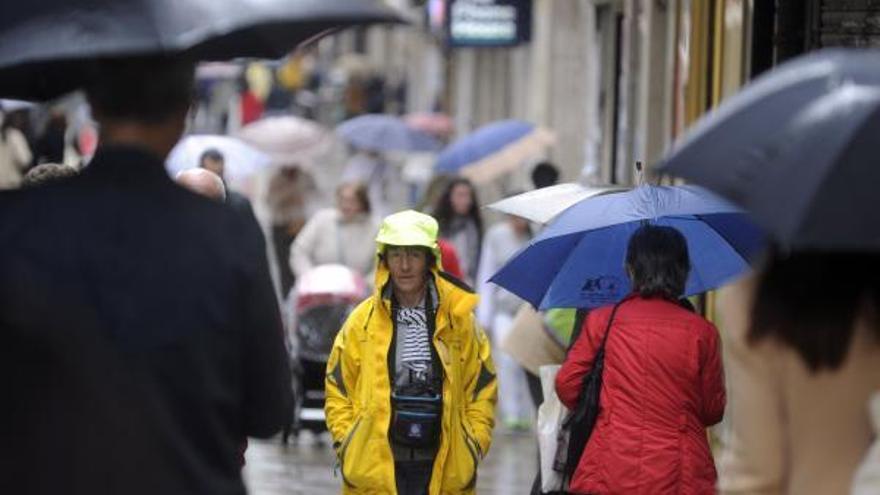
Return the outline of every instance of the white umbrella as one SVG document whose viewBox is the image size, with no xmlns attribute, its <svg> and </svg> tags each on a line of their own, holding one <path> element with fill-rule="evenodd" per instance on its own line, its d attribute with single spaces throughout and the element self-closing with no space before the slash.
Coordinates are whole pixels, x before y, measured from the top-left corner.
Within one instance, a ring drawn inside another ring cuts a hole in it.
<svg viewBox="0 0 880 495">
<path fill-rule="evenodd" d="M 270 156 L 275 165 L 297 165 L 309 166 L 314 159 L 328 151 L 333 142 L 333 135 L 326 128 L 311 120 L 293 116 L 278 116 L 265 118 L 244 126 L 237 135 L 239 138 Z"/>
<path fill-rule="evenodd" d="M 224 157 L 225 178 L 231 182 L 235 182 L 246 178 L 271 164 L 271 158 L 266 154 L 234 137 L 219 135 L 191 135 L 183 138 L 173 149 L 166 160 L 166 169 L 172 177 L 183 170 L 198 167 L 201 155 L 208 149 L 217 149 Z"/>
<path fill-rule="evenodd" d="M 534 190 L 506 198 L 488 205 L 486 207 L 502 213 L 518 216 L 540 224 L 546 224 L 566 209 L 583 200 L 591 197 L 609 193 L 624 191 L 626 188 L 618 186 L 610 186 L 590 187 L 575 183 L 563 183 L 556 185 Z"/>
</svg>

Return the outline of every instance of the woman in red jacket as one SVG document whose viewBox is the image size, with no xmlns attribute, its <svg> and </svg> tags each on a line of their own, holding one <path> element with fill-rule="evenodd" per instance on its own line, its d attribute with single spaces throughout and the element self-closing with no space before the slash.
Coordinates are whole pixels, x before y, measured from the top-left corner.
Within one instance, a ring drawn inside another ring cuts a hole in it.
<svg viewBox="0 0 880 495">
<path fill-rule="evenodd" d="M 599 417 L 571 481 L 570 491 L 579 494 L 694 494 L 715 493 L 716 473 L 705 429 L 721 420 L 725 405 L 725 391 L 717 331 L 711 323 L 681 306 L 677 301 L 684 291 L 690 265 L 686 242 L 681 233 L 671 227 L 643 226 L 630 239 L 626 259 L 627 270 L 632 282 L 633 293 L 619 303 L 609 328 L 608 323 L 613 307 L 598 308 L 589 314 L 556 379 L 556 390 L 561 401 L 572 410 L 580 398 L 584 376 L 590 371 L 595 354 L 608 326 Z"/>
</svg>

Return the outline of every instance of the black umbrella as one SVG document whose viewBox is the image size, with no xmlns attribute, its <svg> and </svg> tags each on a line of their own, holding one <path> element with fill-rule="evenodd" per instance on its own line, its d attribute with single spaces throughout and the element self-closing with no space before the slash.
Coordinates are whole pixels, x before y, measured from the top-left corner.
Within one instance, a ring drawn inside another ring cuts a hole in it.
<svg viewBox="0 0 880 495">
<path fill-rule="evenodd" d="M 97 58 L 165 54 L 180 54 L 198 60 L 226 60 L 239 57 L 277 58 L 285 55 L 298 44 L 330 29 L 359 24 L 402 21 L 397 12 L 377 0 L 32 0 L 17 2 L 5 2 L 0 22 L 0 96 L 36 100 L 50 99 L 82 86 L 86 62 Z"/>
<path fill-rule="evenodd" d="M 844 51 L 834 50 L 803 57 L 761 78 L 702 120 L 680 145 L 664 158 L 659 170 L 689 180 L 713 190 L 743 207 L 777 241 L 787 247 L 843 250 L 880 249 L 880 203 L 876 200 L 880 173 L 880 52 L 863 50 Z"/>
</svg>

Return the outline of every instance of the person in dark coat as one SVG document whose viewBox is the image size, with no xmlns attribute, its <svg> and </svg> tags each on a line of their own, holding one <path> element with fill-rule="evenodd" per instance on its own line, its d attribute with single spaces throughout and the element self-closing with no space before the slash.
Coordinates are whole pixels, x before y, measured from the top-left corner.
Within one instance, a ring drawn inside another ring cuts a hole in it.
<svg viewBox="0 0 880 495">
<path fill-rule="evenodd" d="M 0 374 L 4 380 L 4 406 L 0 408 L 0 493 L 131 494 L 246 494 L 240 470 L 240 447 L 247 436 L 270 437 L 288 421 L 292 402 L 289 371 L 278 307 L 269 276 L 262 237 L 252 219 L 176 185 L 165 173 L 163 160 L 182 133 L 193 81 L 193 64 L 172 58 L 135 59 L 99 61 L 86 92 L 101 129 L 101 145 L 89 166 L 76 177 L 38 187 L 0 194 L 0 327 L 5 343 L 0 348 Z"/>
<path fill-rule="evenodd" d="M 65 163 L 65 138 L 67 130 L 67 119 L 62 110 L 57 109 L 52 111 L 45 129 L 41 136 L 37 139 L 34 150 L 34 158 L 36 164 L 47 163 Z"/>
<path fill-rule="evenodd" d="M 223 181 L 226 192 L 225 201 L 228 205 L 246 215 L 254 216 L 253 209 L 249 199 L 245 196 L 226 187 L 225 168 L 225 157 L 219 150 L 211 148 L 203 152 L 199 160 L 199 167 L 209 170 L 219 176 Z"/>
<path fill-rule="evenodd" d="M 591 370 L 596 352 L 608 327 L 599 416 L 571 481 L 570 493 L 598 495 L 632 493 L 669 494 L 714 494 L 717 476 L 705 429 L 722 420 L 726 399 L 718 332 L 712 324 L 679 303 L 678 298 L 683 294 L 690 266 L 686 242 L 681 233 L 671 227 L 643 226 L 633 234 L 628 247 L 626 264 L 634 291 L 613 309 L 609 306 L 590 311 L 583 328 L 557 375 L 556 388 L 560 401 L 573 411 L 580 399 L 585 375 Z"/>
</svg>

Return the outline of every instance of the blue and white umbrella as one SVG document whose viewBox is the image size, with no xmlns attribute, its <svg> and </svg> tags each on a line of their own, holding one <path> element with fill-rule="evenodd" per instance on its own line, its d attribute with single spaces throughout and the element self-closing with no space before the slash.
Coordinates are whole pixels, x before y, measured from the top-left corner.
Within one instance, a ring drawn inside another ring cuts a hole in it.
<svg viewBox="0 0 880 495">
<path fill-rule="evenodd" d="M 516 120 L 503 120 L 486 125 L 448 145 L 438 157 L 435 167 L 437 173 L 457 173 L 481 184 L 523 165 L 529 160 L 540 156 L 547 148 L 555 142 L 555 137 L 550 131 L 527 122 Z"/>
<path fill-rule="evenodd" d="M 763 234 L 741 210 L 703 189 L 695 186 L 643 186 L 633 190 L 589 198 L 571 207 L 558 216 L 546 229 L 491 277 L 491 281 L 526 300 L 539 309 L 558 307 L 592 308 L 619 301 L 631 291 L 624 264 L 629 238 L 643 224 L 670 226 L 679 230 L 687 241 L 692 266 L 684 295 L 693 295 L 716 288 L 748 270 L 750 261 L 763 248 Z"/>
<path fill-rule="evenodd" d="M 364 150 L 381 151 L 424 152 L 438 151 L 441 147 L 440 142 L 430 136 L 407 125 L 405 121 L 395 116 L 379 114 L 366 114 L 342 122 L 336 129 L 337 134 L 346 141 L 356 148 Z"/>
</svg>

